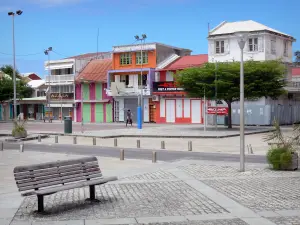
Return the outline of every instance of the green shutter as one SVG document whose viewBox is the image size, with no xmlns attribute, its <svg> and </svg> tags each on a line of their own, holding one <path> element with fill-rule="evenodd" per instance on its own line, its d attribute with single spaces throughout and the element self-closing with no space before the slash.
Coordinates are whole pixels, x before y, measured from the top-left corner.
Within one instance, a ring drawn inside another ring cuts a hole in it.
<svg viewBox="0 0 300 225">
<path fill-rule="evenodd" d="M 96 86 L 96 100 L 102 100 L 102 83 L 97 83 Z"/>
<path fill-rule="evenodd" d="M 90 96 L 89 84 L 83 84 L 83 98 L 84 100 L 88 100 L 90 99 L 89 96 L 90 98 L 89 94 Z"/>
<path fill-rule="evenodd" d="M 104 121 L 103 106 L 103 104 L 101 103 L 96 103 L 95 106 L 95 121 L 98 123 L 103 123 Z"/>
<path fill-rule="evenodd" d="M 89 103 L 84 103 L 83 106 L 83 121 L 86 123 L 90 123 L 91 121 L 91 104 Z"/>
<path fill-rule="evenodd" d="M 112 113 L 112 104 L 106 104 L 106 122 L 113 122 Z"/>
</svg>

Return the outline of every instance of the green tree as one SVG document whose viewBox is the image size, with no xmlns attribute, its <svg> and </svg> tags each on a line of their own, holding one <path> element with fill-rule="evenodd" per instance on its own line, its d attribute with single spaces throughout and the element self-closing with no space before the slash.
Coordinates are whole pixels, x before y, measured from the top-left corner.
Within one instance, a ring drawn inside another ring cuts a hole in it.
<svg viewBox="0 0 300 225">
<path fill-rule="evenodd" d="M 295 58 L 295 64 L 296 66 L 300 66 L 300 51 L 296 51 L 294 54 Z"/>
<path fill-rule="evenodd" d="M 0 70 L 11 77 L 12 79 L 13 77 L 13 67 L 10 65 L 5 65 L 1 67 Z M 16 78 L 21 79 L 22 79 L 22 77 L 19 72 L 20 71 L 16 70 Z"/>
<path fill-rule="evenodd" d="M 217 85 L 217 93 L 218 99 L 224 100 L 228 105 L 228 128 L 232 128 L 231 112 L 232 102 L 239 101 L 240 93 L 240 62 L 231 62 L 229 63 L 218 63 L 217 68 L 214 63 L 208 63 L 199 68 L 188 68 L 181 71 L 175 75 L 178 85 L 184 88 L 187 93 L 190 97 L 197 97 L 203 98 L 205 93 L 206 97 L 211 100 L 215 99 L 215 88 Z M 285 93 L 284 87 L 285 85 L 284 78 L 284 74 L 286 70 L 284 65 L 278 61 L 266 61 L 262 62 L 254 61 L 247 61 L 244 65 L 244 89 L 245 98 L 249 100 L 254 100 L 263 97 L 268 97 L 275 98 Z M 217 73 L 217 80 L 214 78 Z"/>
</svg>

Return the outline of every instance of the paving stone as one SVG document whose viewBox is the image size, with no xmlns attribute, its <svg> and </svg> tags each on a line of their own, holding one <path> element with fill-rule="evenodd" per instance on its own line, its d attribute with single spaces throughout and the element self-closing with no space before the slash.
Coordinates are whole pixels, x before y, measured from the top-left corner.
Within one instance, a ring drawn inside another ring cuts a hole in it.
<svg viewBox="0 0 300 225">
<path fill-rule="evenodd" d="M 238 167 L 229 166 L 215 165 L 190 164 L 190 165 L 181 166 L 177 167 L 179 169 L 187 173 L 197 179 L 205 178 L 214 179 L 222 178 L 226 178 L 255 177 L 280 177 L 284 176 L 293 177 L 300 177 L 300 170 L 296 171 L 277 171 L 271 170 L 267 168 L 255 168 L 247 169 L 247 171 L 242 173 L 240 172 Z"/>
<path fill-rule="evenodd" d="M 174 222 L 155 223 L 138 224 L 141 225 L 248 225 L 247 223 L 240 219 L 224 219 L 222 220 L 212 220 L 194 221 Z"/>
<path fill-rule="evenodd" d="M 274 217 L 268 218 L 269 220 L 278 225 L 300 225 L 300 216 L 292 216 L 290 217 Z"/>
<path fill-rule="evenodd" d="M 78 220 L 83 219 L 90 220 L 110 218 L 145 217 L 198 215 L 203 214 L 212 214 L 229 213 L 226 210 L 211 200 L 182 181 L 159 182 L 111 184 L 96 186 L 96 192 L 97 198 L 101 201 L 98 203 L 90 203 L 84 200 L 89 197 L 88 188 L 74 189 L 54 194 L 49 196 L 45 196 L 45 207 L 46 215 L 41 215 L 36 213 L 37 207 L 37 201 L 36 196 L 31 196 L 26 198 L 15 215 L 14 220 L 19 221 L 45 221 L 53 220 L 57 221 L 68 220 Z"/>
<path fill-rule="evenodd" d="M 300 209 L 300 181 L 299 177 L 283 177 L 279 178 L 271 177 L 265 177 L 265 179 L 249 177 L 251 178 L 228 179 L 202 180 L 202 182 L 217 190 L 232 199 L 251 209 L 256 212 L 261 211 L 288 210 L 296 210 Z"/>
<path fill-rule="evenodd" d="M 137 175 L 124 178 L 123 180 L 160 180 L 171 179 L 175 179 L 178 177 L 176 177 L 170 173 L 165 171 L 159 170 L 159 171 Z"/>
</svg>

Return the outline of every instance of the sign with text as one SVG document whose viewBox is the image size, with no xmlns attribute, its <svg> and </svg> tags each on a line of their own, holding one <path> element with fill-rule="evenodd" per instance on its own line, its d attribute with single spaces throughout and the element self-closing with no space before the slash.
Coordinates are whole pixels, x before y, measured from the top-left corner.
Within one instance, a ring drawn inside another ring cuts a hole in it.
<svg viewBox="0 0 300 225">
<path fill-rule="evenodd" d="M 70 100 L 74 98 L 74 93 L 51 93 L 50 95 L 50 99 L 55 100 Z"/>
<path fill-rule="evenodd" d="M 153 82 L 153 92 L 183 92 L 184 90 L 183 88 L 179 87 L 177 87 L 175 82 L 173 81 L 167 81 L 163 82 Z"/>
<path fill-rule="evenodd" d="M 207 114 L 212 114 L 223 115 L 227 115 L 228 113 L 228 107 L 208 107 L 207 110 Z"/>
</svg>

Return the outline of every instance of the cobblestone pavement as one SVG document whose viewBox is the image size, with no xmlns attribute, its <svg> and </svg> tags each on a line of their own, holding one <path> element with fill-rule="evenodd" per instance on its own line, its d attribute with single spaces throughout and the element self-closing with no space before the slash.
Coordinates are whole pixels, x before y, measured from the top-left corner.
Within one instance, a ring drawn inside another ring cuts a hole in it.
<svg viewBox="0 0 300 225">
<path fill-rule="evenodd" d="M 58 193 L 45 197 L 45 210 L 49 214 L 41 217 L 33 211 L 37 210 L 37 201 L 36 197 L 27 197 L 18 211 L 15 216 L 15 220 L 63 220 L 115 218 L 130 217 L 172 216 L 209 214 L 220 213 L 229 213 L 226 210 L 208 198 L 181 181 L 175 182 L 138 183 L 118 184 L 110 184 L 96 187 L 96 193 L 100 203 L 94 204 L 90 204 L 84 200 L 89 197 L 87 189 L 75 189 Z"/>
<path fill-rule="evenodd" d="M 290 217 L 277 217 L 267 218 L 271 221 L 278 225 L 300 225 L 300 216 L 292 216 Z"/>
<path fill-rule="evenodd" d="M 129 177 L 124 178 L 124 180 L 156 180 L 173 179 L 177 179 L 177 177 L 172 174 L 171 173 L 160 170 L 159 171 L 148 173 L 143 174 L 139 175 L 136 175 Z"/>
<path fill-rule="evenodd" d="M 201 221 L 197 221 L 179 222 L 173 222 L 157 223 L 139 224 L 142 225 L 247 225 L 247 223 L 246 223 L 240 219 L 226 219 L 224 220 L 213 220 Z"/>
</svg>

